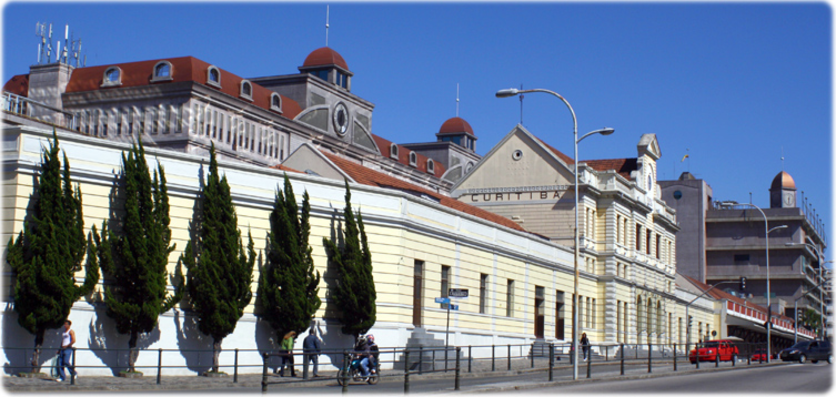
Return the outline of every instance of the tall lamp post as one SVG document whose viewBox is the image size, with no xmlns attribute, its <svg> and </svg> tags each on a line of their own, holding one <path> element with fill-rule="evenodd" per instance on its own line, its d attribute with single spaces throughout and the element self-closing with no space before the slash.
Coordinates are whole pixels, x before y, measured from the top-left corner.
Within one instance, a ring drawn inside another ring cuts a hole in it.
<svg viewBox="0 0 836 397">
<path fill-rule="evenodd" d="M 786 246 L 806 246 L 812 249 L 816 253 L 818 262 L 819 272 L 819 283 L 823 282 L 823 277 L 822 270 L 824 263 L 824 257 L 820 249 L 817 245 L 813 244 L 803 243 L 786 243 Z M 820 310 L 821 315 L 820 328 L 820 335 L 823 339 L 825 336 L 824 329 L 824 320 L 825 316 L 823 296 L 823 290 L 819 288 Z M 809 236 L 805 238 L 813 243 Z M 796 315 L 797 318 L 797 312 Z"/>
<path fill-rule="evenodd" d="M 596 134 L 609 135 L 613 133 L 615 129 L 607 128 L 592 131 L 578 138 L 577 119 L 574 111 L 570 104 L 559 94 L 553 91 L 544 89 L 534 89 L 520 90 L 513 88 L 496 91 L 496 98 L 512 97 L 520 94 L 536 92 L 548 93 L 560 99 L 567 107 L 571 113 L 573 119 L 574 149 L 574 193 L 575 198 L 574 219 L 574 277 L 572 343 L 573 365 L 573 380 L 578 379 L 578 322 L 579 314 L 577 309 L 578 305 L 579 285 L 579 229 L 578 225 L 579 221 L 579 204 L 578 161 L 578 143 L 588 136 Z"/>
<path fill-rule="evenodd" d="M 782 225 L 769 229 L 768 224 L 768 220 L 765 214 L 760 207 L 747 203 L 720 203 L 721 206 L 728 208 L 736 205 L 741 206 L 746 206 L 754 208 L 758 210 L 764 218 L 765 230 L 766 271 L 767 293 L 766 292 L 767 302 L 767 325 L 766 329 L 767 333 L 767 363 L 771 362 L 771 297 L 769 273 L 769 233 L 776 230 L 787 228 L 787 225 Z"/>
</svg>

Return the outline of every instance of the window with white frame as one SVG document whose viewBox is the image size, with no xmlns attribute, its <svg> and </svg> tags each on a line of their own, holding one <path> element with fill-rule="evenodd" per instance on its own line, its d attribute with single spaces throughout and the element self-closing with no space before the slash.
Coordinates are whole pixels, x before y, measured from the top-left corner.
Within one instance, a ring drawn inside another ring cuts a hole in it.
<svg viewBox="0 0 836 397">
<path fill-rule="evenodd" d="M 399 152 L 397 144 L 393 143 L 390 146 L 390 157 L 396 159 L 398 159 L 399 155 Z"/>
<path fill-rule="evenodd" d="M 103 78 L 102 87 L 117 86 L 122 86 L 122 72 L 120 68 L 116 66 L 113 66 L 106 69 L 104 73 Z"/>
<path fill-rule="evenodd" d="M 428 159 L 427 162 L 427 172 L 431 174 L 434 174 L 434 162 L 432 159 Z"/>
<path fill-rule="evenodd" d="M 207 84 L 214 86 L 221 89 L 221 74 L 218 68 L 214 66 L 210 66 L 207 71 Z"/>
<path fill-rule="evenodd" d="M 173 69 L 171 63 L 167 61 L 160 61 L 154 66 L 153 71 L 151 82 L 166 81 L 170 81 L 173 79 L 172 74 Z"/>
<path fill-rule="evenodd" d="M 248 81 L 243 79 L 240 85 L 240 92 L 239 96 L 244 99 L 250 101 L 252 101 L 252 84 Z"/>
<path fill-rule="evenodd" d="M 409 155 L 409 165 L 415 167 L 417 167 L 417 154 L 413 152 L 412 151 Z"/>
<path fill-rule="evenodd" d="M 281 113 L 282 112 L 282 108 L 281 97 L 278 93 L 272 93 L 271 96 L 271 110 Z"/>
</svg>

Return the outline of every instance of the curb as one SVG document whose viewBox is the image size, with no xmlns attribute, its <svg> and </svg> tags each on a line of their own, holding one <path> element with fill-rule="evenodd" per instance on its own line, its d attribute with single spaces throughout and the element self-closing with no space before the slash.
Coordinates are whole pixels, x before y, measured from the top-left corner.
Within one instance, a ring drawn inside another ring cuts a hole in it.
<svg viewBox="0 0 836 397">
<path fill-rule="evenodd" d="M 615 382 L 625 380 L 632 380 L 658 378 L 664 377 L 699 374 L 710 372 L 751 369 L 756 368 L 762 368 L 780 365 L 784 365 L 784 363 L 771 363 L 769 364 L 762 364 L 757 367 L 745 366 L 741 366 L 718 368 L 710 368 L 690 371 L 676 372 L 655 373 L 636 375 L 621 375 L 587 379 L 567 380 L 548 382 L 540 382 L 511 386 L 484 387 L 486 388 L 459 391 L 456 393 L 473 393 L 496 392 L 503 392 L 570 385 L 584 383 Z"/>
</svg>

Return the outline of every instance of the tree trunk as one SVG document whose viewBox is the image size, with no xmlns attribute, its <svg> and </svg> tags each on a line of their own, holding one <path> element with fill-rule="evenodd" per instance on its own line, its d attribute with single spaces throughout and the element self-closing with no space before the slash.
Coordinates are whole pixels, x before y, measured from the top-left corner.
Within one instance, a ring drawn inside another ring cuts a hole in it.
<svg viewBox="0 0 836 397">
<path fill-rule="evenodd" d="M 129 342 L 129 347 L 130 349 L 128 363 L 129 369 L 128 367 L 128 372 L 135 372 L 135 363 L 138 357 L 139 350 L 135 348 L 137 344 L 138 338 L 138 332 L 132 330 L 131 335 Z"/>
<path fill-rule="evenodd" d="M 32 373 L 39 373 L 41 369 L 40 362 L 40 354 L 43 343 L 45 330 L 38 330 L 38 331 L 35 337 L 35 345 L 32 360 L 30 364 L 32 365 Z"/>
<path fill-rule="evenodd" d="M 216 373 L 219 371 L 219 356 L 222 349 L 221 346 L 223 338 L 214 338 L 213 347 L 213 367 L 212 371 Z"/>
</svg>

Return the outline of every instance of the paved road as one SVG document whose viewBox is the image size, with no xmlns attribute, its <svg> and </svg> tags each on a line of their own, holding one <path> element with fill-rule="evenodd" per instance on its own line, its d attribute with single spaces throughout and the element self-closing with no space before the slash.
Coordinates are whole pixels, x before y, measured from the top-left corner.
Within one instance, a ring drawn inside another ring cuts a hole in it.
<svg viewBox="0 0 836 397">
<path fill-rule="evenodd" d="M 691 393 L 787 393 L 791 395 L 797 393 L 824 393 L 831 389 L 833 365 L 821 364 L 794 364 L 775 366 L 763 366 L 740 370 L 703 373 L 693 373 L 683 376 L 671 376 L 643 379 L 597 382 L 585 382 L 581 384 L 534 388 L 513 391 L 517 393 L 601 393 Z"/>
</svg>

